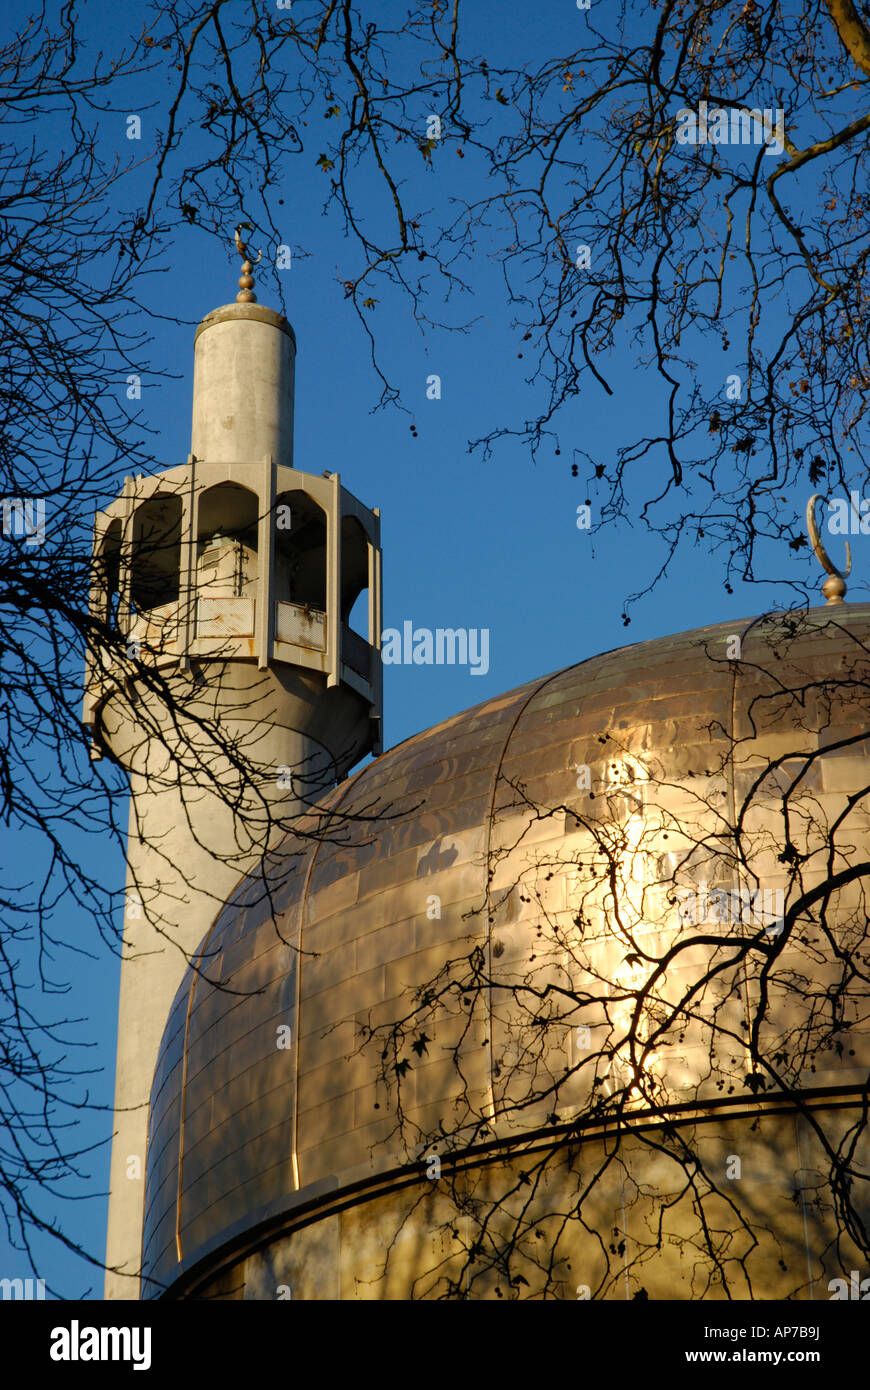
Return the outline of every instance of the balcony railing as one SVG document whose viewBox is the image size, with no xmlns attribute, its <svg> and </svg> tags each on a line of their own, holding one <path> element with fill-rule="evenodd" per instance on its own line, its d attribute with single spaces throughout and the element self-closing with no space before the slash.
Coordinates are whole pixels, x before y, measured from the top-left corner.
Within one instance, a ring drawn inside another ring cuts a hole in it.
<svg viewBox="0 0 870 1390">
<path fill-rule="evenodd" d="M 131 614 L 127 629 L 127 641 L 138 641 L 146 651 L 158 654 L 162 652 L 176 652 L 179 635 L 180 623 L 180 605 L 176 600 L 141 612 Z"/>
<path fill-rule="evenodd" d="M 316 651 L 326 651 L 326 615 L 321 611 L 308 606 L 278 600 L 276 604 L 276 634 L 277 640 Z"/>
<path fill-rule="evenodd" d="M 371 680 L 371 649 L 368 643 L 358 634 L 346 625 L 342 624 L 342 661 L 367 682 Z"/>
<path fill-rule="evenodd" d="M 228 638 L 254 635 L 255 611 L 255 600 L 251 598 L 217 597 L 200 597 L 197 601 L 196 638 Z"/>
<path fill-rule="evenodd" d="M 253 637 L 255 633 L 256 607 L 254 598 L 201 596 L 196 602 L 195 640 Z M 275 605 L 276 640 L 316 653 L 327 653 L 326 613 L 308 606 L 278 600 Z M 178 652 L 181 629 L 181 605 L 176 601 L 132 616 L 127 632 L 128 640 L 137 639 L 145 651 L 153 655 Z M 343 623 L 341 633 L 342 663 L 366 681 L 371 681 L 372 649 L 365 639 Z"/>
</svg>

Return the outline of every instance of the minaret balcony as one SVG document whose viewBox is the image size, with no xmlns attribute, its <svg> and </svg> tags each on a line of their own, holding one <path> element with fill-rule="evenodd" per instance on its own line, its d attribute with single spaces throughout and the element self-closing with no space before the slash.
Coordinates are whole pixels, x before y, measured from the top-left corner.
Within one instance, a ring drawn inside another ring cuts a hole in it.
<svg viewBox="0 0 870 1390">
<path fill-rule="evenodd" d="M 259 654 L 256 638 L 257 601 L 252 597 L 206 595 L 196 598 L 196 618 L 187 655 L 191 657 L 221 659 L 256 658 Z M 274 639 L 272 653 L 274 660 L 322 671 L 333 668 L 333 655 L 328 648 L 328 621 L 326 612 L 307 605 L 281 600 L 274 602 Z M 138 659 L 157 660 L 164 657 L 174 661 L 185 654 L 183 604 L 177 600 L 131 616 L 125 629 L 129 653 Z M 373 663 L 378 651 L 344 622 L 341 626 L 341 679 L 361 694 L 371 696 Z"/>
</svg>

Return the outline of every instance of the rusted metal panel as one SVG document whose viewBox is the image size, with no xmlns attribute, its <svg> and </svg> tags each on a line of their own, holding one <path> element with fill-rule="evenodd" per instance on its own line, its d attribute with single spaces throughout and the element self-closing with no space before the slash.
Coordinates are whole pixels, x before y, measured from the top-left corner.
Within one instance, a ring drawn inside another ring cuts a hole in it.
<svg viewBox="0 0 870 1390">
<path fill-rule="evenodd" d="M 276 633 L 278 640 L 317 651 L 325 651 L 325 614 L 319 610 L 289 602 L 279 600 L 276 604 Z"/>
<path fill-rule="evenodd" d="M 141 643 L 142 651 L 148 653 L 156 653 L 175 650 L 179 632 L 179 604 L 175 601 L 135 615 L 128 624 L 126 638 L 128 645 L 135 640 Z"/>
<path fill-rule="evenodd" d="M 197 619 L 196 630 L 198 638 L 244 636 L 252 636 L 254 632 L 255 602 L 253 598 L 199 597 L 197 605 Z"/>
</svg>

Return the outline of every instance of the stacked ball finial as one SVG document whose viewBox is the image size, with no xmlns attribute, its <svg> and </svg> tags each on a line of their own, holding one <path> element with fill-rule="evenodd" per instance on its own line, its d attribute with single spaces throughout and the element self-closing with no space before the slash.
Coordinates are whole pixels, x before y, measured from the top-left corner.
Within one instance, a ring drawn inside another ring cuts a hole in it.
<svg viewBox="0 0 870 1390">
<path fill-rule="evenodd" d="M 258 264 L 262 256 L 262 252 L 258 253 L 256 262 L 252 262 L 246 245 L 241 240 L 240 233 L 243 229 L 251 230 L 251 224 L 243 223 L 237 226 L 234 237 L 236 249 L 243 259 L 242 272 L 238 280 L 239 292 L 236 297 L 236 303 L 256 303 L 257 301 L 254 291 L 254 279 L 252 273 L 255 264 Z"/>
</svg>

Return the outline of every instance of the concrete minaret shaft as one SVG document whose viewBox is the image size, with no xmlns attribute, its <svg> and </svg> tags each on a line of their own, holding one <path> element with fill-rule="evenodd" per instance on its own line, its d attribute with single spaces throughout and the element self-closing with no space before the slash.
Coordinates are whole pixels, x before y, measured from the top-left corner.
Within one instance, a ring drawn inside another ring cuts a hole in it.
<svg viewBox="0 0 870 1390">
<path fill-rule="evenodd" d="M 204 318 L 196 333 L 192 446 L 188 464 L 149 477 L 127 478 L 120 498 L 96 517 L 93 614 L 104 636 L 95 640 L 86 675 L 85 721 L 91 727 L 95 757 L 108 755 L 129 771 L 131 792 L 107 1254 L 106 1298 L 138 1298 L 148 1106 L 157 1052 L 172 1001 L 190 958 L 239 877 L 255 868 L 295 813 L 338 780 L 369 750 L 380 751 L 380 518 L 343 489 L 338 473 L 306 474 L 292 468 L 295 338 L 287 319 L 244 296 Z M 367 640 L 349 627 L 350 610 L 364 589 L 369 590 Z"/>
</svg>

